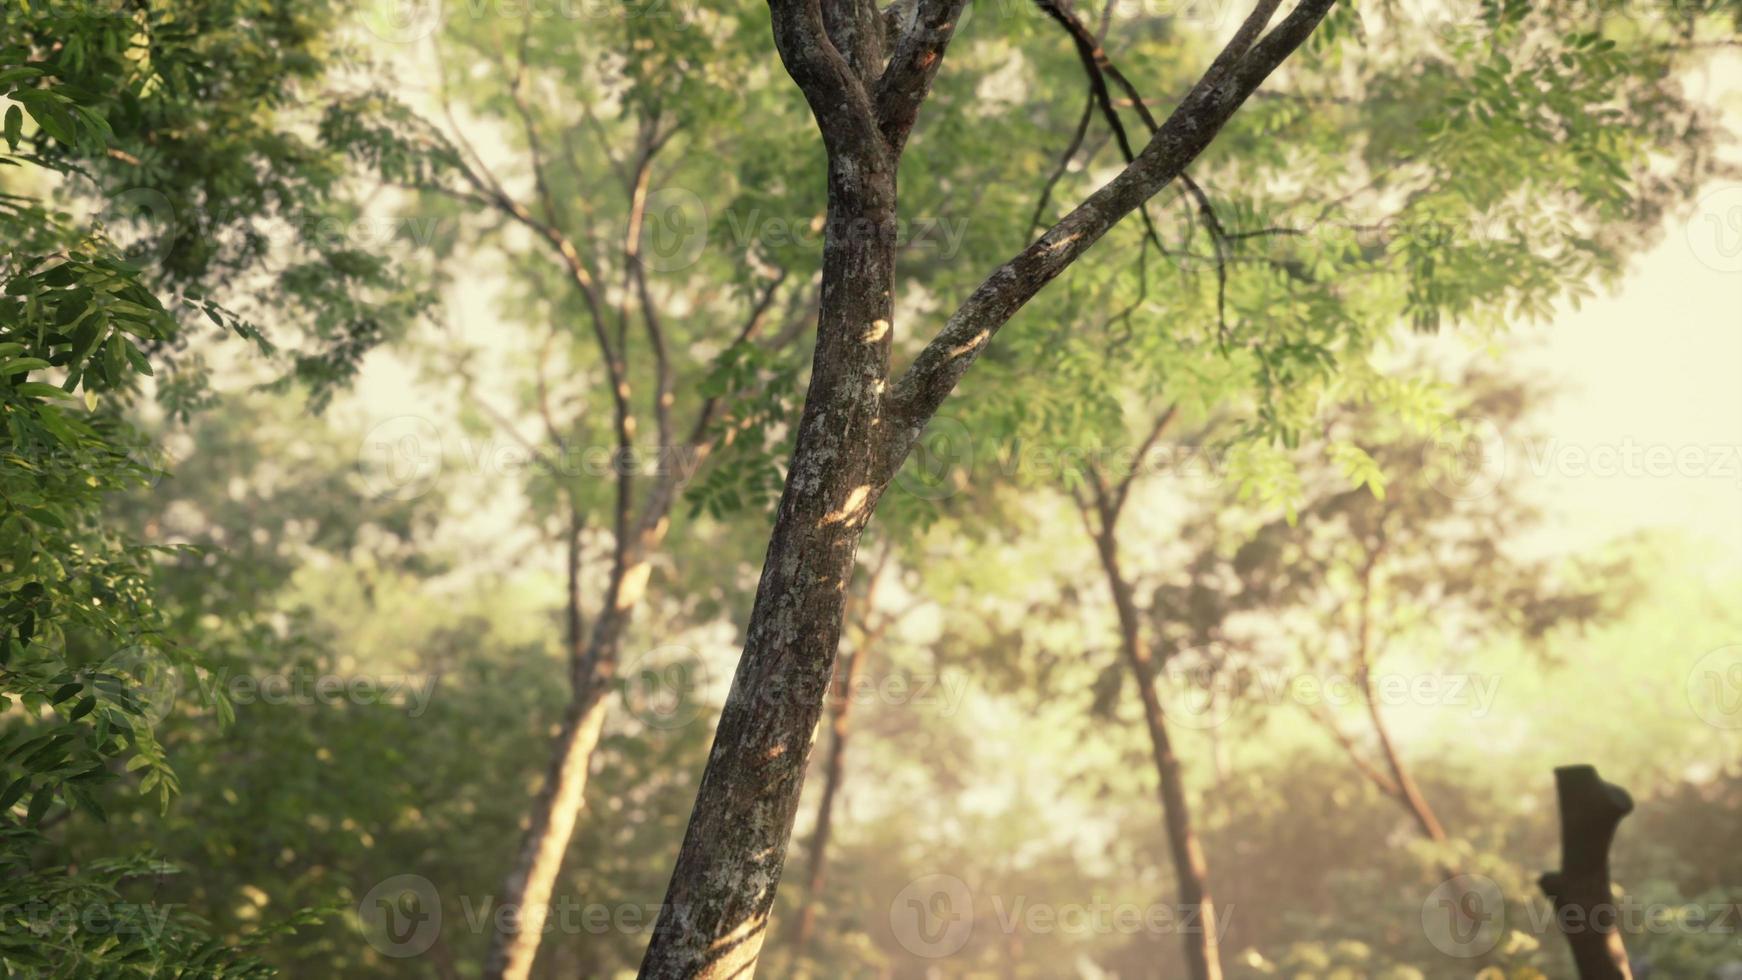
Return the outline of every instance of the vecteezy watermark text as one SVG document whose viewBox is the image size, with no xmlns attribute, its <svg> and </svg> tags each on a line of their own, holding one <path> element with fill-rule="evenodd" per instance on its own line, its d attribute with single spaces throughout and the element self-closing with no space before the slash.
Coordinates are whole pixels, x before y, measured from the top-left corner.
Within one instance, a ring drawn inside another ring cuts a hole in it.
<svg viewBox="0 0 1742 980">
<path fill-rule="evenodd" d="M 1032 901 L 1025 895 L 1009 896 L 997 893 L 976 897 L 973 890 L 959 877 L 941 873 L 924 875 L 909 882 L 891 900 L 888 911 L 890 929 L 903 948 L 916 956 L 931 959 L 952 956 L 966 946 L 977 929 L 987 923 L 1004 935 L 1059 935 L 1074 936 L 1160 934 L 1188 935 L 1212 930 L 1220 939 L 1232 920 L 1232 907 L 1220 907 L 1215 911 L 1213 928 L 1203 906 L 1191 904 L 1113 902 L 1098 897 L 1085 902 Z M 980 912 L 990 910 L 990 918 Z"/>
</svg>

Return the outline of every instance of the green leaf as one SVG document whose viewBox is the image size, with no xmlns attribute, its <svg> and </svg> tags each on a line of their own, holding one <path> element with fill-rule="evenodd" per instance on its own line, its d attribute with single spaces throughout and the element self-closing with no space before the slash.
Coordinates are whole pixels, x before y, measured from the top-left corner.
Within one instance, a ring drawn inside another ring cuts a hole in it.
<svg viewBox="0 0 1742 980">
<path fill-rule="evenodd" d="M 26 507 L 21 511 L 36 523 L 48 525 L 65 530 L 68 526 L 61 516 L 53 511 L 44 508 Z"/>
<path fill-rule="evenodd" d="M 64 791 L 70 803 L 94 817 L 100 822 L 107 823 L 107 815 L 94 796 L 85 786 L 69 783 L 64 786 Z"/>
<path fill-rule="evenodd" d="M 33 825 L 39 823 L 46 814 L 54 799 L 54 789 L 50 786 L 44 786 L 35 793 L 27 809 L 26 824 Z"/>
<path fill-rule="evenodd" d="M 13 83 L 26 79 L 40 77 L 43 73 L 41 69 L 29 66 L 17 66 L 0 71 L 0 89 L 10 89 Z"/>
<path fill-rule="evenodd" d="M 75 397 L 70 393 L 56 386 L 39 382 L 26 382 L 16 386 L 16 390 L 21 394 L 29 397 L 71 399 Z"/>
<path fill-rule="evenodd" d="M 71 126 L 71 120 L 58 105 L 45 104 L 38 106 L 32 106 L 32 114 L 39 126 L 47 133 L 61 143 L 76 146 L 78 142 L 75 130 Z"/>
<path fill-rule="evenodd" d="M 0 795 L 0 811 L 8 810 L 21 798 L 29 786 L 31 777 L 26 775 L 17 777 Z"/>
<path fill-rule="evenodd" d="M 121 348 L 129 363 L 139 372 L 147 376 L 153 376 L 153 371 L 149 362 L 143 353 L 129 341 L 121 340 Z"/>
</svg>

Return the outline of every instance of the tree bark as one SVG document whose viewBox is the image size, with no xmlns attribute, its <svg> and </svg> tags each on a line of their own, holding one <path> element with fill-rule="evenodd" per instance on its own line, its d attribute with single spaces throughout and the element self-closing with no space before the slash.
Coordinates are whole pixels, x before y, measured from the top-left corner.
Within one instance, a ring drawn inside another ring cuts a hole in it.
<svg viewBox="0 0 1742 980">
<path fill-rule="evenodd" d="M 1100 523 L 1095 534 L 1095 543 L 1117 614 L 1122 651 L 1140 696 L 1158 778 L 1159 793 L 1180 904 L 1198 909 L 1197 928 L 1182 927 L 1181 940 L 1190 976 L 1196 980 L 1221 980 L 1222 970 L 1219 957 L 1217 916 L 1209 883 L 1207 861 L 1194 827 L 1181 767 L 1171 745 L 1165 714 L 1154 686 L 1156 682 L 1153 655 L 1142 639 L 1141 621 L 1129 580 L 1125 578 L 1118 559 L 1116 533 L 1118 510 L 1096 477 L 1096 500 Z"/>
<path fill-rule="evenodd" d="M 895 174 L 891 157 L 879 147 L 860 143 L 849 148 L 831 147 L 821 308 L 811 380 L 792 460 L 751 614 L 746 640 L 671 882 L 639 975 L 650 978 L 749 977 L 762 945 L 815 731 L 833 668 L 848 586 L 860 537 L 887 480 L 878 478 L 883 418 L 881 392 L 888 365 L 894 264 Z"/>
<path fill-rule="evenodd" d="M 1538 884 L 1553 904 L 1560 926 L 1571 949 L 1579 980 L 1633 980 L 1619 925 L 1618 912 L 1613 896 L 1609 868 L 1609 850 L 1620 821 L 1633 810 L 1633 800 L 1623 788 L 1602 781 L 1593 766 L 1557 767 L 1555 774 L 1561 821 L 1562 849 L 1561 870 L 1542 874 Z"/>
<path fill-rule="evenodd" d="M 753 974 L 786 854 L 808 756 L 836 655 L 846 594 L 860 537 L 884 489 L 946 397 L 1003 324 L 1119 221 L 1180 174 L 1267 76 L 1303 43 L 1336 0 L 1303 0 L 1273 30 L 1259 37 L 1276 5 L 1266 0 L 1132 163 L 977 287 L 892 385 L 889 379 L 897 160 L 938 70 L 965 0 L 920 0 L 899 40 L 883 37 L 884 21 L 872 0 L 769 0 L 773 32 L 783 64 L 810 106 L 829 158 L 823 280 L 811 381 L 741 655 L 663 907 L 639 973 L 654 980 L 745 980 Z"/>
</svg>

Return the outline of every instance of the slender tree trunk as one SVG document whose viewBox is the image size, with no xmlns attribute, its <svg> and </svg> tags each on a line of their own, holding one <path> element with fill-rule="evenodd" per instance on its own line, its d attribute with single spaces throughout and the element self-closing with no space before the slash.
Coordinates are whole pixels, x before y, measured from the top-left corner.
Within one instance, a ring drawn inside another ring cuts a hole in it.
<svg viewBox="0 0 1742 980">
<path fill-rule="evenodd" d="M 543 785 L 533 803 L 531 817 L 517 859 L 504 884 L 500 907 L 513 910 L 512 927 L 495 933 L 484 972 L 489 978 L 527 978 L 537 953 L 550 898 L 583 803 L 591 759 L 598 744 L 606 712 L 603 686 L 585 700 L 570 702 Z"/>
<path fill-rule="evenodd" d="M 1116 514 L 1101 495 L 1101 526 L 1095 540 L 1119 621 L 1122 651 L 1140 694 L 1158 776 L 1160 796 L 1180 904 L 1198 909 L 1196 928 L 1183 927 L 1181 938 L 1190 975 L 1196 980 L 1221 980 L 1217 917 L 1209 884 L 1207 861 L 1194 828 L 1181 766 L 1172 748 L 1164 712 L 1155 689 L 1153 657 L 1141 638 L 1141 625 L 1132 590 L 1119 565 L 1114 533 Z"/>
<path fill-rule="evenodd" d="M 1361 595 L 1357 618 L 1355 642 L 1356 671 L 1371 723 L 1391 777 L 1394 795 L 1410 814 L 1425 838 L 1437 846 L 1448 842 L 1448 836 L 1435 812 L 1422 793 L 1392 738 L 1374 691 L 1371 674 L 1373 653 L 1372 624 L 1372 606 L 1374 598 L 1374 578 L 1378 563 L 1384 554 L 1385 542 L 1382 535 L 1361 569 Z M 1448 878 L 1456 877 L 1458 870 L 1449 863 L 1442 860 L 1441 868 Z"/>
<path fill-rule="evenodd" d="M 1348 733 L 1342 729 L 1327 710 L 1308 708 L 1307 713 L 1326 730 L 1358 773 L 1367 779 L 1386 796 L 1396 798 L 1399 793 L 1395 780 L 1386 772 L 1381 770 L 1370 762 Z"/>
<path fill-rule="evenodd" d="M 1425 838 L 1436 844 L 1445 844 L 1449 838 L 1439 818 L 1419 788 L 1393 740 L 1387 723 L 1374 697 L 1368 673 L 1364 667 L 1360 672 L 1360 679 L 1372 725 L 1396 791 L 1396 797 L 1410 814 Z"/>
<path fill-rule="evenodd" d="M 493 933 L 484 968 L 485 980 L 526 980 L 536 959 L 553 890 L 584 802 L 591 761 L 599 743 L 624 632 L 640 598 L 646 567 L 643 555 L 658 543 L 664 525 L 643 531 L 634 542 L 618 547 L 605 602 L 590 637 L 584 638 L 580 576 L 579 527 L 571 527 L 568 555 L 567 620 L 572 697 L 553 745 L 543 784 L 532 802 L 529 821 L 514 863 L 504 882 L 499 907 L 511 910 L 502 928 Z"/>
<path fill-rule="evenodd" d="M 895 179 L 889 155 L 869 152 L 848 163 L 831 153 L 822 299 L 810 387 L 741 655 L 667 895 L 639 975 L 664 980 L 748 977 L 754 969 L 781 874 L 809 754 L 833 669 L 849 582 L 860 537 L 887 479 L 878 451 L 883 442 L 881 389 L 887 373 L 894 257 Z"/>
</svg>

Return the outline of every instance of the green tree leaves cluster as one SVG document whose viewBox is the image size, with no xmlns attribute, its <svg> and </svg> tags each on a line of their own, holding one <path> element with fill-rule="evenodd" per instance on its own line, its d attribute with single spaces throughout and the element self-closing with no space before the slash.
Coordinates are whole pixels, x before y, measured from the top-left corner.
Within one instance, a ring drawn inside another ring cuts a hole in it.
<svg viewBox="0 0 1742 980">
<path fill-rule="evenodd" d="M 26 0 L 0 10 L 0 236 L 8 245 L 0 266 L 0 651 L 1 806 L 6 811 L 0 959 L 17 966 L 78 975 L 147 975 L 171 967 L 215 975 L 251 975 L 263 969 L 180 911 L 122 901 L 124 883 L 158 873 L 155 864 L 74 856 L 70 864 L 45 863 L 45 828 L 66 820 L 104 820 L 103 786 L 128 783 L 168 804 L 178 782 L 154 736 L 150 683 L 168 669 L 195 670 L 199 639 L 174 632 L 158 602 L 158 568 L 174 551 L 142 543 L 111 520 L 114 496 L 148 488 L 162 476 L 157 449 L 129 419 L 151 389 L 172 416 L 183 417 L 208 399 L 206 372 L 191 345 L 206 322 L 270 355 L 276 349 L 247 317 L 207 295 L 251 296 L 243 306 L 274 311 L 275 326 L 299 342 L 286 364 L 319 393 L 353 373 L 359 357 L 421 303 L 390 268 L 388 250 L 358 248 L 322 222 L 357 218 L 341 187 L 343 158 L 298 135 L 295 112 L 346 56 L 327 41 L 338 8 L 326 3 L 33 3 Z"/>
</svg>

